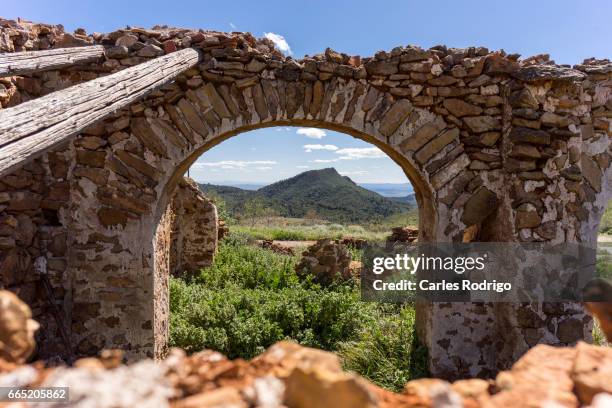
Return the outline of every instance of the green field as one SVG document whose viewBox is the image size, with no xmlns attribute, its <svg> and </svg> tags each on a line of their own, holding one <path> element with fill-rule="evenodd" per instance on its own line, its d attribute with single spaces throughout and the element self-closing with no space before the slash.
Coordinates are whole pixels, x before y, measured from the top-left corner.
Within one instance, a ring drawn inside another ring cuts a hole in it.
<svg viewBox="0 0 612 408">
<path fill-rule="evenodd" d="M 300 279 L 293 270 L 300 257 L 281 255 L 252 245 L 244 234 L 232 234 L 222 242 L 213 266 L 202 270 L 199 275 L 189 280 L 172 278 L 170 288 L 170 307 L 171 315 L 170 344 L 194 352 L 207 348 L 217 350 L 232 358 L 252 358 L 277 341 L 291 339 L 303 345 L 336 352 L 341 356 L 346 369 L 354 371 L 391 390 L 399 391 L 408 380 L 427 375 L 424 349 L 416 345 L 414 331 L 415 317 L 412 305 L 398 306 L 361 302 L 357 281 L 352 281 L 325 287 Z"/>
</svg>

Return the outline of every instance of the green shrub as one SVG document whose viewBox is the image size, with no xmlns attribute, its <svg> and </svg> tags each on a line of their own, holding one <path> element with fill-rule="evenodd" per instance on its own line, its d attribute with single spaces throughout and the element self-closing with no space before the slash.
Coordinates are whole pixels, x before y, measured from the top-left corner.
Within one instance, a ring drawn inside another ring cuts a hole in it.
<svg viewBox="0 0 612 408">
<path fill-rule="evenodd" d="M 307 346 L 333 350 L 340 341 L 354 338 L 361 329 L 365 316 L 372 312 L 370 307 L 363 307 L 356 292 L 347 288 L 328 291 L 319 288 L 287 287 L 275 290 L 263 289 L 248 289 L 229 285 L 220 291 L 196 284 L 188 284 L 178 279 L 172 279 L 170 287 L 171 293 L 171 345 L 195 351 L 205 348 L 215 349 L 233 358 L 252 358 L 277 341 L 291 339 Z"/>
<path fill-rule="evenodd" d="M 612 200 L 610 201 L 609 201 L 601 220 L 600 223 L 599 231 L 602 233 L 607 234 L 612 234 Z"/>
<path fill-rule="evenodd" d="M 596 263 L 596 273 L 598 277 L 610 280 L 612 280 L 612 255 L 606 250 L 599 249 L 597 252 Z M 600 246 L 604 246 L 609 247 L 609 244 L 599 244 Z"/>
<path fill-rule="evenodd" d="M 276 240 L 301 241 L 308 240 L 308 238 L 304 232 L 296 230 L 279 229 L 275 229 L 270 232 L 271 234 L 271 239 Z"/>
<path fill-rule="evenodd" d="M 355 248 L 354 246 L 348 245 L 347 248 L 349 252 L 351 255 L 351 259 L 354 261 L 362 261 L 363 254 L 364 250 Z"/>
<path fill-rule="evenodd" d="M 367 378 L 379 386 L 395 391 L 400 391 L 408 380 L 427 376 L 426 353 L 425 347 L 418 345 L 414 332 L 415 318 L 414 308 L 410 306 L 401 307 L 399 311 L 390 311 L 384 312 L 384 308 L 380 305 L 379 314 L 371 324 L 363 325 L 358 339 L 344 342 L 339 345 L 339 353 L 343 360 L 345 369 L 354 371 Z"/>
<path fill-rule="evenodd" d="M 276 254 L 271 251 L 247 244 L 249 240 L 245 235 L 232 233 L 221 244 L 212 267 L 202 269 L 199 275 L 193 278 L 193 283 L 199 284 L 208 289 L 223 289 L 227 287 L 238 287 L 248 289 L 277 289 L 297 286 L 301 284 L 299 279 L 294 270 L 298 258 Z"/>
</svg>

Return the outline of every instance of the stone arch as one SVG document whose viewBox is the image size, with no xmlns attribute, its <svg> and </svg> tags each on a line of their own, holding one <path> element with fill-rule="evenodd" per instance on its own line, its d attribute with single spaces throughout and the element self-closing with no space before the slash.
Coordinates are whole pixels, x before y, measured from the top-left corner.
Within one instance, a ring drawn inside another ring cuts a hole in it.
<svg viewBox="0 0 612 408">
<path fill-rule="evenodd" d="M 121 292 L 137 291 L 132 297 L 139 300 L 126 307 L 131 310 L 137 305 L 139 310 L 125 319 L 132 341 L 126 339 L 121 326 L 116 327 L 117 339 L 123 343 L 134 344 L 134 353 L 163 354 L 168 330 L 167 278 L 162 269 L 155 267 L 155 231 L 178 179 L 192 162 L 206 150 L 228 138 L 245 131 L 270 126 L 303 126 L 320 127 L 340 131 L 376 145 L 400 165 L 414 185 L 421 214 L 421 240 L 453 240 L 461 227 L 461 207 L 453 208 L 454 218 L 447 217 L 451 201 L 447 202 L 444 210 L 438 207 L 440 195 L 449 195 L 452 180 L 462 179 L 464 185 L 476 176 L 467 169 L 471 160 L 461 147 L 458 126 L 426 107 L 417 106 L 407 98 L 395 96 L 363 79 L 357 80 L 334 76 L 325 81 L 291 82 L 281 78 L 267 79 L 265 73 L 238 89 L 237 85 L 207 81 L 175 95 L 170 89 L 163 92 L 173 98 L 153 109 L 144 107 L 143 111 L 131 108 L 127 115 L 117 114 L 116 119 L 103 125 L 109 139 L 117 139 L 106 149 L 105 160 L 101 165 L 109 176 L 109 184 L 94 186 L 85 174 L 75 177 L 76 182 L 92 189 L 76 211 L 75 219 L 89 219 L 90 224 L 87 229 L 122 230 L 121 238 L 137 243 L 117 266 L 105 265 L 106 269 L 123 270 L 130 285 Z M 108 347 L 109 337 L 88 330 L 85 337 L 76 341 L 84 352 L 103 344 Z M 100 305 L 91 328 L 98 326 L 104 315 L 112 313 L 103 309 L 114 306 L 112 300 L 119 292 L 114 288 L 110 293 L 99 295 L 110 300 Z M 148 191 L 145 202 L 132 199 L 122 192 L 131 189 Z M 421 331 L 427 332 L 434 321 L 424 320 Z M 100 226 L 91 225 L 97 217 Z M 88 285 L 96 279 L 88 276 Z M 285 106 L 281 103 L 285 91 Z M 498 119 L 493 126 L 500 126 Z M 114 184 L 124 185 L 115 189 Z"/>
<path fill-rule="evenodd" d="M 410 160 L 389 145 L 371 137 L 352 128 L 345 127 L 313 120 L 283 120 L 267 122 L 259 126 L 245 126 L 225 133 L 201 145 L 186 156 L 183 162 L 178 165 L 173 173 L 167 178 L 165 187 L 154 213 L 157 219 L 161 213 L 172 195 L 174 184 L 183 177 L 189 167 L 203 154 L 215 146 L 230 138 L 252 130 L 282 126 L 304 126 L 336 131 L 359 139 L 378 147 L 402 169 L 408 179 L 414 187 L 419 209 L 425 213 L 420 219 L 426 220 L 427 224 L 422 225 L 419 229 L 423 234 L 420 239 L 430 241 L 435 234 L 437 219 L 435 201 L 435 193 L 428 182 L 425 174 Z"/>
<path fill-rule="evenodd" d="M 303 126 L 323 128 L 341 132 L 368 142 L 378 147 L 390 157 L 402 168 L 414 187 L 420 211 L 420 228 L 421 240 L 431 241 L 439 237 L 436 198 L 437 192 L 432 186 L 429 174 L 424 167 L 439 151 L 433 151 L 420 157 L 421 163 L 414 159 L 409 148 L 416 152 L 430 139 L 438 134 L 448 132 L 453 136 L 447 143 L 458 142 L 458 131 L 455 126 L 446 124 L 443 118 L 424 109 L 416 108 L 410 104 L 400 103 L 393 114 L 397 115 L 394 126 L 393 135 L 400 140 L 393 145 L 389 143 L 389 137 L 373 131 L 374 126 L 369 126 L 370 134 L 364 131 L 369 127 L 339 120 L 350 107 L 351 102 L 355 104 L 354 109 L 359 110 L 362 98 L 344 100 L 347 106 L 335 108 L 339 112 L 321 120 L 312 114 L 301 115 L 300 108 L 294 117 L 289 118 L 286 111 L 279 111 L 276 117 L 268 117 L 261 121 L 257 110 L 255 96 L 250 100 L 246 96 L 245 101 L 250 118 L 256 118 L 249 123 L 243 123 L 239 120 L 229 121 L 218 128 L 212 128 L 207 137 L 190 148 L 177 150 L 177 154 L 168 170 L 158 184 L 161 188 L 158 199 L 152 212 L 152 225 L 156 226 L 172 195 L 177 182 L 196 159 L 212 147 L 236 135 L 259 128 L 281 126 Z M 206 112 L 197 104 L 184 98 L 176 101 L 174 117 L 163 126 L 166 132 L 180 132 L 180 116 L 182 112 L 186 126 L 202 126 L 186 120 L 184 110 L 191 116 L 195 112 L 203 117 Z M 159 333 L 167 332 L 167 324 L 161 322 L 167 320 L 167 299 L 161 292 L 165 292 L 164 276 L 159 276 L 154 265 L 152 275 L 157 282 L 153 286 L 162 289 L 160 293 L 154 296 L 158 303 L 153 306 L 155 316 L 160 318 L 160 326 Z M 141 242 L 153 242 L 154 238 L 148 228 L 140 239 Z M 156 335 L 155 344 L 165 344 L 165 338 Z M 212 92 L 216 85 L 206 84 L 194 92 L 212 86 L 208 92 Z M 377 97 L 386 101 L 384 94 Z M 187 132 L 187 127 L 183 126 L 182 132 Z M 174 108 L 166 105 L 165 110 Z M 330 104 L 334 99 L 335 95 L 330 98 Z M 394 108 L 391 104 L 387 112 Z M 149 125 L 156 120 L 151 119 Z M 192 116 L 192 120 L 199 120 Z"/>
</svg>

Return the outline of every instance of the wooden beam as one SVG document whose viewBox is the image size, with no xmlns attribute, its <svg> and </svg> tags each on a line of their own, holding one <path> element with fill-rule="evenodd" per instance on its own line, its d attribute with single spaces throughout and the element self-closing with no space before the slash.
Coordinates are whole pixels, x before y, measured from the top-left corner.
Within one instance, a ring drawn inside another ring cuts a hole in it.
<svg viewBox="0 0 612 408">
<path fill-rule="evenodd" d="M 200 59 L 200 53 L 190 47 L 123 70 L 113 74 L 90 81 L 29 101 L 8 109 L 0 110 L 0 176 L 4 175 L 48 151 L 59 144 L 68 140 L 87 127 L 142 97 L 151 91 L 171 81 L 182 72 L 196 65 Z"/>
<path fill-rule="evenodd" d="M 91 46 L 53 49 L 38 51 L 31 51 L 11 53 L 4 53 L 0 54 L 0 77 L 20 75 L 41 71 L 62 68 L 77 64 L 96 61 L 104 56 L 104 47 L 100 45 L 95 45 Z"/>
</svg>

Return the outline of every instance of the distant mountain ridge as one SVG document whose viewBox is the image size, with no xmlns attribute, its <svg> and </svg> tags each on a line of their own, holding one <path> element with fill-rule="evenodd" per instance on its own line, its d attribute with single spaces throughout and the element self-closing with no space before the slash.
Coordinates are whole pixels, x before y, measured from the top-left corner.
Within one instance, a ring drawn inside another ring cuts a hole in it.
<svg viewBox="0 0 612 408">
<path fill-rule="evenodd" d="M 362 183 L 356 182 L 357 185 L 366 189 L 377 193 L 384 197 L 409 197 L 414 195 L 413 186 L 409 183 Z M 245 190 L 257 190 L 273 183 L 239 181 L 227 180 L 223 180 L 215 183 L 201 183 L 204 184 L 210 184 L 220 186 L 236 187 Z"/>
<path fill-rule="evenodd" d="M 359 186 L 348 177 L 340 175 L 333 167 L 325 169 L 306 171 L 288 179 L 271 184 L 254 191 L 242 189 L 235 187 L 206 184 L 199 184 L 203 192 L 217 194 L 223 198 L 230 213 L 235 215 L 244 212 L 244 203 L 256 198 L 262 201 L 265 206 L 274 209 L 279 215 L 300 218 L 314 213 L 320 218 L 334 222 L 343 223 L 359 223 L 372 222 L 396 214 L 409 211 L 415 205 L 400 198 L 391 199 Z"/>
</svg>

